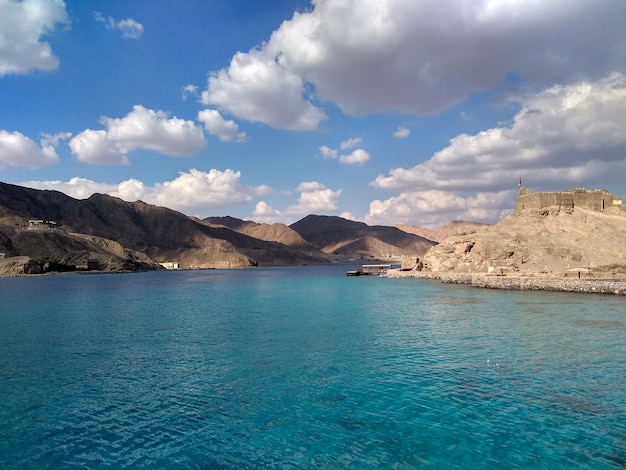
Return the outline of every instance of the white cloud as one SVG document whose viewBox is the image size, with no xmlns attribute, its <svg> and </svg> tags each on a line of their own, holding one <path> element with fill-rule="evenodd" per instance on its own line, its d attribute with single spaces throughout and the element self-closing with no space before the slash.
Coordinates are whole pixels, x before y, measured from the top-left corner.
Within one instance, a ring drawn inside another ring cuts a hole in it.
<svg viewBox="0 0 626 470">
<path fill-rule="evenodd" d="M 49 44 L 41 39 L 52 32 L 57 24 L 69 24 L 64 1 L 32 0 L 15 1 L 9 0 L 1 0 L 0 5 L 0 77 L 9 74 L 21 74 L 26 73 L 34 69 L 47 70 L 55 69 L 59 65 L 59 60 L 54 54 Z"/>
<path fill-rule="evenodd" d="M 248 140 L 245 132 L 239 132 L 239 126 L 232 120 L 225 120 L 219 112 L 219 111 L 212 109 L 206 109 L 198 112 L 198 120 L 204 123 L 205 128 L 209 133 L 209 134 L 218 136 L 221 141 L 229 141 L 244 142 Z"/>
<path fill-rule="evenodd" d="M 34 141 L 17 131 L 11 132 L 4 130 L 0 130 L 0 169 L 7 166 L 18 167 L 26 167 L 32 169 L 38 169 L 58 162 L 59 158 L 54 147 L 54 136 L 43 137 L 41 145 L 37 145 Z"/>
<path fill-rule="evenodd" d="M 42 138 L 41 140 L 42 146 L 49 146 L 56 147 L 62 140 L 66 140 L 72 138 L 72 134 L 68 132 L 62 133 L 52 134 L 42 133 Z"/>
<path fill-rule="evenodd" d="M 207 144 L 202 128 L 196 125 L 193 121 L 180 119 L 175 117 L 170 118 L 167 113 L 148 109 L 140 105 L 135 105 L 130 113 L 123 118 L 113 118 L 103 117 L 102 122 L 107 130 L 94 130 L 88 129 L 75 136 L 69 143 L 70 148 L 80 161 L 88 163 L 116 165 L 129 164 L 128 153 L 137 149 L 151 150 L 163 154 L 173 156 L 192 156 Z"/>
<path fill-rule="evenodd" d="M 161 182 L 150 186 L 145 185 L 141 180 L 131 179 L 115 184 L 100 183 L 83 178 L 75 177 L 66 182 L 60 181 L 30 181 L 18 184 L 37 189 L 48 189 L 60 191 L 74 198 L 85 199 L 95 193 L 104 193 L 129 201 L 142 200 L 148 203 L 170 208 L 186 214 L 201 217 L 211 216 L 214 210 L 235 206 L 249 202 L 255 197 L 268 194 L 271 190 L 266 186 L 249 187 L 240 183 L 241 173 L 228 169 L 222 171 L 214 169 L 206 172 L 191 168 L 188 172 L 180 172 L 178 177 L 170 181 Z"/>
<path fill-rule="evenodd" d="M 451 220 L 466 220 L 480 222 L 493 223 L 508 213 L 508 209 L 514 205 L 517 191 L 513 190 L 490 193 L 477 193 L 472 196 L 463 196 L 456 192 L 450 191 L 429 190 L 425 191 L 405 191 L 398 195 L 385 200 L 375 200 L 370 203 L 369 211 L 365 218 L 366 223 L 374 225 L 394 225 L 401 223 L 435 229 Z"/>
<path fill-rule="evenodd" d="M 143 25 L 131 18 L 120 20 L 118 21 L 109 16 L 105 18 L 100 12 L 94 12 L 94 16 L 97 21 L 105 24 L 107 29 L 116 30 L 120 31 L 123 37 L 135 39 L 140 37 L 143 32 Z"/>
<path fill-rule="evenodd" d="M 323 145 L 319 147 L 320 153 L 321 156 L 325 159 L 334 159 L 338 158 L 338 151 L 334 149 L 328 147 L 328 146 Z"/>
<path fill-rule="evenodd" d="M 345 219 L 354 221 L 358 221 L 354 214 L 350 212 L 346 211 L 344 212 L 342 212 L 339 216 Z"/>
<path fill-rule="evenodd" d="M 582 82 L 572 85 L 551 87 L 544 91 L 520 100 L 521 108 L 507 127 L 492 128 L 473 135 L 462 134 L 451 139 L 449 146 L 435 153 L 431 159 L 412 168 L 394 168 L 387 176 L 379 175 L 371 185 L 380 188 L 406 190 L 427 190 L 431 189 L 452 190 L 499 191 L 510 187 L 520 174 L 538 186 L 559 182 L 559 189 L 572 185 L 583 185 L 592 177 L 597 179 L 602 171 L 607 179 L 612 179 L 611 170 L 616 162 L 626 162 L 626 75 L 614 74 L 595 82 Z"/>
<path fill-rule="evenodd" d="M 188 84 L 183 88 L 182 95 L 182 99 L 185 100 L 190 96 L 197 96 L 198 94 L 198 86 L 192 84 Z"/>
<path fill-rule="evenodd" d="M 241 174 L 230 169 L 222 171 L 213 169 L 208 172 L 192 169 L 188 172 L 181 172 L 178 177 L 174 180 L 155 185 L 151 199 L 151 203 L 176 209 L 183 212 L 196 214 L 202 212 L 206 213 L 207 209 L 212 208 L 225 207 L 251 201 L 254 193 L 254 188 L 245 188 L 239 182 Z"/>
<path fill-rule="evenodd" d="M 348 155 L 342 155 L 338 158 L 340 162 L 346 164 L 362 164 L 370 159 L 370 154 L 366 151 L 362 149 L 356 149 Z"/>
<path fill-rule="evenodd" d="M 494 222 L 515 205 L 518 177 L 522 176 L 525 184 L 536 189 L 557 190 L 573 187 L 605 187 L 611 184 L 619 188 L 626 168 L 626 76 L 618 73 L 596 81 L 550 87 L 542 92 L 519 99 L 520 109 L 507 126 L 492 128 L 473 135 L 462 134 L 451 139 L 449 146 L 437 152 L 427 161 L 410 168 L 394 168 L 386 175 L 380 175 L 370 184 L 378 188 L 402 191 L 397 195 L 385 200 L 372 201 L 367 218 L 368 222 L 389 223 L 405 223 L 428 226 L 437 225 L 449 220 L 459 218 L 478 221 Z"/>
<path fill-rule="evenodd" d="M 290 215 L 326 214 L 336 212 L 337 210 L 337 201 L 342 191 L 341 189 L 334 191 L 325 187 L 322 183 L 316 182 L 303 182 L 298 186 L 297 191 L 301 193 L 297 203 L 299 204 L 288 207 L 285 212 Z"/>
<path fill-rule="evenodd" d="M 202 104 L 212 105 L 239 118 L 266 124 L 273 127 L 292 130 L 315 130 L 326 115 L 303 96 L 306 90 L 304 79 L 286 69 L 280 60 L 262 50 L 255 50 L 245 53 L 237 53 L 233 58 L 228 69 L 223 69 L 209 77 L 207 89 L 202 93 Z"/>
<path fill-rule="evenodd" d="M 624 40 L 622 19 L 626 16 L 626 2 L 619 0 L 592 2 L 585 0 L 557 0 L 546 2 L 440 0 L 436 2 L 393 0 L 315 0 L 312 10 L 296 14 L 281 25 L 262 46 L 234 56 L 228 68 L 212 74 L 203 96 L 205 104 L 215 105 L 240 118 L 262 122 L 278 128 L 307 130 L 316 129 L 325 116 L 315 103 L 317 99 L 335 103 L 347 114 L 362 115 L 396 110 L 405 113 L 434 114 L 463 101 L 472 93 L 503 84 L 508 76 L 514 76 L 541 86 L 585 77 L 596 79 L 612 71 L 626 71 L 626 44 Z"/>
<path fill-rule="evenodd" d="M 270 205 L 263 201 L 259 201 L 256 205 L 254 210 L 252 214 L 248 219 L 258 223 L 263 223 L 267 224 L 280 223 L 284 222 L 284 218 L 283 214 L 279 211 L 271 207 Z"/>
<path fill-rule="evenodd" d="M 82 162 L 86 163 L 108 165 L 128 165 L 130 163 L 127 157 L 128 151 L 117 143 L 109 139 L 106 130 L 96 130 L 86 129 L 70 140 L 69 145 L 71 152 L 76 155 L 77 159 Z"/>
<path fill-rule="evenodd" d="M 362 138 L 358 137 L 356 138 L 350 138 L 340 143 L 340 149 L 343 150 L 349 149 L 354 147 L 362 142 Z"/>
<path fill-rule="evenodd" d="M 324 145 L 319 147 L 320 155 L 325 159 L 338 159 L 340 163 L 347 164 L 362 164 L 369 160 L 371 156 L 368 152 L 362 149 L 356 149 L 349 154 L 341 154 L 335 149 L 330 148 Z M 341 144 L 342 149 L 351 147 L 360 143 L 361 139 L 351 139 Z M 348 146 L 345 146 L 346 142 L 348 142 Z"/>
<path fill-rule="evenodd" d="M 405 138 L 410 134 L 410 130 L 408 128 L 404 127 L 398 127 L 396 131 L 392 135 L 396 138 Z"/>
<path fill-rule="evenodd" d="M 50 190 L 59 191 L 71 197 L 78 199 L 86 199 L 95 193 L 108 194 L 114 195 L 118 189 L 118 185 L 100 183 L 87 179 L 78 177 L 74 177 L 66 182 L 57 180 L 39 181 L 28 181 L 19 183 L 20 186 L 43 190 Z"/>
<path fill-rule="evenodd" d="M 141 181 L 133 178 L 122 182 L 118 184 L 116 190 L 110 193 L 124 200 L 129 201 L 134 201 L 141 200 L 150 192 L 146 188 L 145 184 Z"/>
</svg>

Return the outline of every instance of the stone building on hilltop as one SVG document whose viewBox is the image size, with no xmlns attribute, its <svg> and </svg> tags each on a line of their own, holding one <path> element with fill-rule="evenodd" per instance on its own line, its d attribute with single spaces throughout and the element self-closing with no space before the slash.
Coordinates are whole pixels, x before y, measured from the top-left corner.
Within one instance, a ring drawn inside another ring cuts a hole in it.
<svg viewBox="0 0 626 470">
<path fill-rule="evenodd" d="M 589 190 L 582 188 L 576 188 L 569 190 L 554 192 L 535 192 L 520 185 L 520 191 L 514 213 L 518 214 L 525 210 L 531 209 L 536 210 L 557 206 L 566 209 L 572 209 L 579 207 L 601 212 L 608 208 L 615 207 L 620 209 L 626 211 L 626 206 L 622 206 L 622 199 L 603 189 L 597 189 Z"/>
</svg>

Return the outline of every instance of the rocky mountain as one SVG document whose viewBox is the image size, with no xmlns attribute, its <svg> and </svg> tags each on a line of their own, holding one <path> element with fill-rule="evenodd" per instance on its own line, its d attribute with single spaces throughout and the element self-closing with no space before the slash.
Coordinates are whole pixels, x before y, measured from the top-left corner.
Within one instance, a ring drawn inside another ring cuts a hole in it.
<svg viewBox="0 0 626 470">
<path fill-rule="evenodd" d="M 223 226 L 235 231 L 261 240 L 278 242 L 290 247 L 309 251 L 316 249 L 305 240 L 295 231 L 286 225 L 278 223 L 270 224 L 261 224 L 250 221 L 246 221 L 228 216 L 223 217 L 209 217 L 202 220 L 211 226 Z"/>
<path fill-rule="evenodd" d="M 114 271 L 160 269 L 159 263 L 176 262 L 182 268 L 227 268 L 255 266 L 347 263 L 356 256 L 372 258 L 400 254 L 422 255 L 432 243 L 390 227 L 371 227 L 336 217 L 325 221 L 325 229 L 330 241 L 324 244 L 317 236 L 314 244 L 295 229 L 282 224 L 259 224 L 228 217 L 214 217 L 200 220 L 169 209 L 148 204 L 141 201 L 129 202 L 107 195 L 95 194 L 84 200 L 77 200 L 57 191 L 41 191 L 0 182 L 0 274 L 12 274 L 47 270 L 69 270 L 90 265 L 96 269 Z M 299 226 L 304 229 L 309 223 L 305 221 Z M 332 247 L 328 250 L 322 250 L 317 246 Z"/>
<path fill-rule="evenodd" d="M 289 226 L 306 241 L 323 252 L 382 259 L 388 259 L 403 256 L 423 256 L 430 247 L 435 246 L 435 242 L 422 237 L 405 232 L 395 227 L 381 226 L 372 226 L 359 222 L 352 221 L 335 216 L 310 215 Z"/>
<path fill-rule="evenodd" d="M 623 243 L 623 235 L 626 231 L 626 212 L 623 208 L 613 207 L 600 211 L 579 206 L 575 207 L 554 206 L 537 209 L 528 209 L 514 213 L 493 226 L 486 226 L 473 233 L 451 236 L 429 251 L 423 260 L 429 271 L 474 272 L 488 272 L 490 267 L 497 273 L 521 272 L 536 273 L 566 273 L 580 268 L 603 272 L 626 272 L 626 250 Z"/>
<path fill-rule="evenodd" d="M 138 269 L 155 268 L 161 262 L 175 261 L 185 268 L 221 268 L 254 266 L 260 263 L 277 264 L 325 263 L 329 260 L 320 252 L 306 252 L 275 241 L 262 240 L 230 229 L 224 226 L 212 226 L 175 211 L 141 202 L 126 202 L 111 196 L 96 194 L 85 200 L 74 199 L 59 192 L 35 190 L 7 184 L 0 184 L 0 251 L 8 258 L 14 256 L 27 256 L 45 262 L 68 266 L 86 263 L 88 259 L 98 260 L 103 269 L 114 271 L 130 267 Z M 54 221 L 54 230 L 47 226 L 34 228 L 29 220 Z"/>
<path fill-rule="evenodd" d="M 401 224 L 396 225 L 397 228 L 404 231 L 427 239 L 439 243 L 453 235 L 468 234 L 489 226 L 486 224 L 460 220 L 456 221 L 451 221 L 443 225 L 440 229 L 435 231 L 424 228 Z"/>
</svg>

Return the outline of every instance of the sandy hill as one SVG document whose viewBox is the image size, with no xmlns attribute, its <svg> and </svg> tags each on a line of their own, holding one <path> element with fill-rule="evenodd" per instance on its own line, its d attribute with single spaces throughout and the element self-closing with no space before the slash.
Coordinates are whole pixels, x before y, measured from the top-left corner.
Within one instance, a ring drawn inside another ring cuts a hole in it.
<svg viewBox="0 0 626 470">
<path fill-rule="evenodd" d="M 395 227 L 381 226 L 372 226 L 359 222 L 352 221 L 335 216 L 310 215 L 291 225 L 290 228 L 297 232 L 309 243 L 326 253 L 338 253 L 356 256 L 368 256 L 383 259 L 388 259 L 400 256 L 421 256 L 436 243 L 432 241 L 403 231 Z"/>
<path fill-rule="evenodd" d="M 438 230 L 434 231 L 429 229 L 402 224 L 395 225 L 398 228 L 404 231 L 433 241 L 439 243 L 451 236 L 474 232 L 489 225 L 487 224 L 459 220 L 457 221 L 451 221 L 445 224 Z"/>
<path fill-rule="evenodd" d="M 626 271 L 626 250 L 623 243 L 623 235 L 626 231 L 626 212 L 613 207 L 602 212 L 581 207 L 567 208 L 555 206 L 512 214 L 494 226 L 485 227 L 470 234 L 452 236 L 430 250 L 425 257 L 426 266 L 432 271 L 487 272 L 490 266 L 505 272 L 531 272 L 564 273 L 570 269 L 589 268 L 595 271 Z"/>
</svg>

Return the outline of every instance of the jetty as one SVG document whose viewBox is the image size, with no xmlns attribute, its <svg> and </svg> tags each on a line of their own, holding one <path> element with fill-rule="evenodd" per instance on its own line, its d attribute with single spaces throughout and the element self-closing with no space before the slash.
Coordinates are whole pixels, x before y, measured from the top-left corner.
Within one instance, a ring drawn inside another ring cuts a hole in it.
<svg viewBox="0 0 626 470">
<path fill-rule="evenodd" d="M 399 264 L 366 264 L 361 267 L 355 270 L 351 270 L 346 273 L 347 276 L 386 276 L 389 270 L 401 268 Z"/>
</svg>

